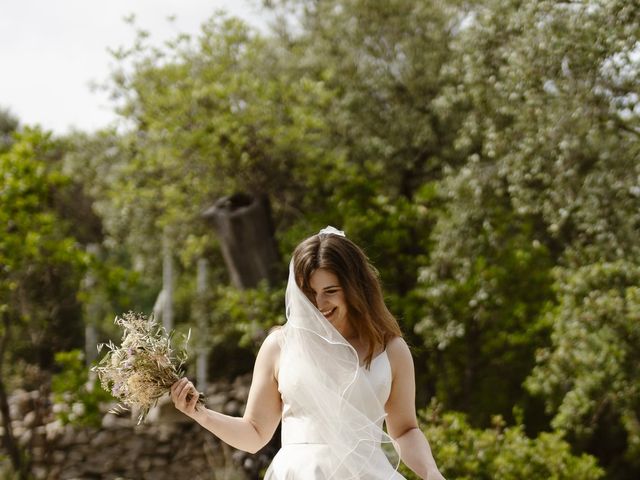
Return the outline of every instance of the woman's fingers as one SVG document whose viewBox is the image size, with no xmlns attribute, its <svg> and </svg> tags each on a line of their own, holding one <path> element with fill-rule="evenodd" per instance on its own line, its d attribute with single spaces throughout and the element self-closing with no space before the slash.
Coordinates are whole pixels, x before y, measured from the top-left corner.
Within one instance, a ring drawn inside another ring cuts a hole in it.
<svg viewBox="0 0 640 480">
<path fill-rule="evenodd" d="M 185 384 L 188 380 L 185 376 L 181 378 L 172 384 L 171 389 L 172 393 L 177 392 L 180 387 Z"/>
<path fill-rule="evenodd" d="M 185 376 L 171 385 L 171 398 L 176 409 L 189 416 L 193 415 L 197 410 L 197 403 L 200 397 L 199 393 L 196 389 L 193 383 L 189 381 Z"/>
<path fill-rule="evenodd" d="M 191 397 L 187 406 L 188 410 L 194 410 L 196 409 L 196 405 L 199 398 L 199 393 L 194 389 L 191 395 Z"/>
<path fill-rule="evenodd" d="M 170 389 L 170 394 L 172 398 L 175 398 L 176 392 L 179 385 L 182 380 L 182 379 L 179 380 L 173 383 Z"/>
<path fill-rule="evenodd" d="M 172 400 L 176 401 L 180 390 L 181 388 L 187 380 L 186 377 L 184 377 L 174 383 L 171 387 L 171 394 Z"/>
<path fill-rule="evenodd" d="M 182 387 L 178 397 L 181 401 L 186 401 L 186 399 L 188 395 L 191 391 L 195 389 L 193 385 L 190 381 L 187 381 Z"/>
<path fill-rule="evenodd" d="M 184 409 L 189 408 L 192 404 L 195 405 L 192 397 L 187 401 L 188 395 L 192 392 L 196 394 L 191 396 L 195 397 L 197 401 L 197 392 L 192 382 L 190 382 L 185 376 L 183 378 L 174 383 L 171 387 L 171 397 L 175 405 L 180 409 Z"/>
</svg>

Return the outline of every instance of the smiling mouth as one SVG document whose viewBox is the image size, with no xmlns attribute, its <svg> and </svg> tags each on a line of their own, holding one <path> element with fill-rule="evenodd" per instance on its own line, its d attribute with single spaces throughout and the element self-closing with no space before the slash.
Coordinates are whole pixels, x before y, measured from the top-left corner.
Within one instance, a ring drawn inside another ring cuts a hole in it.
<svg viewBox="0 0 640 480">
<path fill-rule="evenodd" d="M 335 311 L 337 307 L 334 307 L 334 308 L 326 310 L 321 310 L 320 313 L 327 318 L 331 316 Z"/>
</svg>

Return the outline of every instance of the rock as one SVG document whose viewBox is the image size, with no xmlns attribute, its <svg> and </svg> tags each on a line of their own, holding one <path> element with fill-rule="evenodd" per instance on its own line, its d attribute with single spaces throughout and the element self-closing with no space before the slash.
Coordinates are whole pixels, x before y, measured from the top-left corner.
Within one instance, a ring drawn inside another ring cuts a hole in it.
<svg viewBox="0 0 640 480">
<path fill-rule="evenodd" d="M 21 447 L 25 447 L 30 444 L 33 437 L 33 433 L 32 430 L 24 429 L 23 430 L 20 434 L 21 435 L 16 435 L 18 443 Z"/>
<path fill-rule="evenodd" d="M 242 385 L 235 388 L 234 395 L 235 398 L 243 403 L 246 403 L 248 396 L 250 388 L 251 387 L 244 385 Z"/>
<path fill-rule="evenodd" d="M 123 428 L 130 427 L 132 424 L 130 417 L 122 417 L 113 413 L 107 413 L 102 419 L 102 428 L 108 429 Z"/>
<path fill-rule="evenodd" d="M 220 411 L 223 407 L 228 398 L 228 395 L 223 393 L 212 393 L 214 394 L 207 395 L 205 400 L 207 407 L 211 409 L 216 411 Z"/>
<path fill-rule="evenodd" d="M 83 464 L 83 468 L 87 473 L 94 474 L 100 474 L 106 471 L 109 471 L 113 465 L 114 461 L 110 458 L 102 456 L 95 456 L 87 458 Z"/>
<path fill-rule="evenodd" d="M 82 477 L 82 471 L 75 467 L 73 468 L 64 469 L 60 476 L 60 480 L 74 480 L 78 479 Z"/>
<path fill-rule="evenodd" d="M 224 406 L 223 413 L 228 414 L 226 415 L 236 416 L 240 415 L 241 408 L 241 404 L 236 400 L 229 400 Z"/>
<path fill-rule="evenodd" d="M 176 435 L 177 429 L 171 424 L 163 424 L 158 426 L 159 427 L 156 433 L 156 436 L 159 442 L 168 442 Z"/>
<path fill-rule="evenodd" d="M 44 425 L 36 426 L 33 430 L 33 436 L 32 445 L 35 447 L 44 447 L 46 444 L 46 428 Z"/>
<path fill-rule="evenodd" d="M 140 472 L 145 472 L 149 471 L 152 465 L 151 459 L 147 457 L 140 459 L 137 464 Z"/>
<path fill-rule="evenodd" d="M 59 437 L 64 433 L 64 426 L 60 420 L 56 420 L 52 422 L 45 425 L 46 437 L 47 441 L 53 441 Z"/>
<path fill-rule="evenodd" d="M 67 456 L 65 452 L 57 450 L 52 453 L 52 458 L 54 463 L 57 464 L 63 464 Z"/>
<path fill-rule="evenodd" d="M 81 417 L 85 414 L 86 410 L 86 408 L 84 404 L 80 402 L 74 402 L 71 408 L 71 412 L 77 417 Z"/>
<path fill-rule="evenodd" d="M 36 412 L 34 411 L 29 411 L 24 417 L 22 422 L 25 428 L 31 428 L 35 427 L 38 423 L 38 417 Z"/>
<path fill-rule="evenodd" d="M 69 451 L 66 457 L 66 464 L 69 465 L 78 466 L 84 464 L 85 459 L 85 455 L 82 451 L 78 449 L 74 449 Z M 91 453 L 87 452 L 89 455 Z"/>
<path fill-rule="evenodd" d="M 152 465 L 155 467 L 163 467 L 167 465 L 168 465 L 168 461 L 166 458 L 162 457 L 154 457 L 152 460 Z"/>
<path fill-rule="evenodd" d="M 145 450 L 145 444 L 147 443 L 144 438 L 137 436 L 130 438 L 126 445 L 127 445 L 127 450 L 136 458 L 143 454 Z"/>
<path fill-rule="evenodd" d="M 96 435 L 91 438 L 90 443 L 93 447 L 97 448 L 104 447 L 112 443 L 112 435 L 107 431 L 99 431 Z"/>
<path fill-rule="evenodd" d="M 49 479 L 57 479 L 61 478 L 62 469 L 61 467 L 56 465 L 57 466 L 51 466 L 48 470 L 48 474 L 46 478 Z"/>
<path fill-rule="evenodd" d="M 247 462 L 248 455 L 238 451 L 238 462 L 227 460 L 234 450 L 227 446 L 221 447 L 221 443 L 189 418 L 177 412 L 168 398 L 159 404 L 166 407 L 169 413 L 165 418 L 160 408 L 160 420 L 137 426 L 128 412 L 125 416 L 110 413 L 104 415 L 100 429 L 67 425 L 54 418 L 51 409 L 53 404 L 38 392 L 27 393 L 18 391 L 19 404 L 12 407 L 15 412 L 29 407 L 23 416 L 13 418 L 12 425 L 19 434 L 19 441 L 30 446 L 34 480 L 86 480 L 100 478 L 107 480 L 169 480 L 185 478 L 202 479 L 212 477 L 212 468 L 217 472 L 224 472 L 225 478 L 247 478 L 241 466 L 245 463 L 254 469 L 248 475 L 256 475 L 256 466 L 263 465 L 262 458 Z M 244 408 L 244 403 L 236 398 L 237 393 L 226 380 L 211 389 L 216 403 L 232 411 Z M 172 420 L 172 414 L 179 414 L 179 421 Z M 236 386 L 241 386 L 243 382 L 237 381 Z"/>
<path fill-rule="evenodd" d="M 65 448 L 76 444 L 75 431 L 71 425 L 64 425 L 62 428 L 62 434 L 58 437 L 57 442 L 58 446 L 65 447 Z"/>
<path fill-rule="evenodd" d="M 11 424 L 12 428 L 12 432 L 14 437 L 17 438 L 21 437 L 25 431 L 25 429 L 22 425 L 21 423 L 14 421 Z"/>
<path fill-rule="evenodd" d="M 47 469 L 43 466 L 36 466 L 31 469 L 31 473 L 32 475 L 36 480 L 45 479 L 47 478 Z"/>
<path fill-rule="evenodd" d="M 157 480 L 167 478 L 165 469 L 159 468 L 154 468 L 145 473 L 142 478 L 145 480 Z"/>
<path fill-rule="evenodd" d="M 40 446 L 36 446 L 38 447 L 32 447 L 30 451 L 31 457 L 33 462 L 43 461 L 44 457 L 45 451 L 44 447 Z"/>
<path fill-rule="evenodd" d="M 85 444 L 89 442 L 90 440 L 90 436 L 89 432 L 85 429 L 78 429 L 76 435 L 76 440 L 75 440 L 77 444 Z"/>
<path fill-rule="evenodd" d="M 246 375 L 242 375 L 235 378 L 232 384 L 234 388 L 242 387 L 243 386 L 248 384 L 246 383 L 250 383 L 250 375 L 249 378 L 249 382 L 247 382 L 247 377 Z"/>
<path fill-rule="evenodd" d="M 10 416 L 15 419 L 22 419 L 29 411 L 33 410 L 33 404 L 30 394 L 24 390 L 18 389 L 14 391 L 9 400 Z"/>
<path fill-rule="evenodd" d="M 181 412 L 175 408 L 174 404 L 168 396 L 162 396 L 159 400 L 156 406 L 151 409 L 147 417 L 147 423 L 188 423 L 193 421 Z"/>
<path fill-rule="evenodd" d="M 255 466 L 255 459 L 249 456 L 248 457 L 244 459 L 243 466 L 243 468 L 249 471 L 250 471 L 254 470 Z"/>
<path fill-rule="evenodd" d="M 239 450 L 237 450 L 233 452 L 232 456 L 232 460 L 237 464 L 241 464 L 246 456 L 247 456 L 247 453 Z"/>
</svg>

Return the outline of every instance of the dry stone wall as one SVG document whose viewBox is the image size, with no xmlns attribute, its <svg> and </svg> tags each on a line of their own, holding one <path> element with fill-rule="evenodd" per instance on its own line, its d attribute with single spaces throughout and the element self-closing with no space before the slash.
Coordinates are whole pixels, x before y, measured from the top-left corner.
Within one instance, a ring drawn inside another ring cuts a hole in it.
<svg viewBox="0 0 640 480">
<path fill-rule="evenodd" d="M 81 428 L 63 424 L 53 415 L 51 400 L 38 392 L 17 391 L 10 396 L 10 403 L 13 432 L 21 447 L 27 451 L 31 459 L 31 469 L 34 479 L 51 480 L 120 479 L 124 480 L 205 479 L 245 480 L 258 479 L 279 446 L 279 434 L 263 450 L 254 455 L 231 448 L 175 409 L 169 399 L 161 401 L 158 407 L 151 412 L 145 425 L 137 426 L 131 414 L 120 416 L 110 413 L 104 415 L 101 428 Z M 219 382 L 206 391 L 207 406 L 231 415 L 242 415 L 248 393 L 249 377 L 239 377 L 234 383 Z"/>
</svg>

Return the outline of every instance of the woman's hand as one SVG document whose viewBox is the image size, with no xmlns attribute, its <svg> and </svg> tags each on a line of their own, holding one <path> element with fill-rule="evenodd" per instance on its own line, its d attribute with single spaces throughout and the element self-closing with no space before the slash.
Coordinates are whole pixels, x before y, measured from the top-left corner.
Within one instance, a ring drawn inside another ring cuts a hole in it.
<svg viewBox="0 0 640 480">
<path fill-rule="evenodd" d="M 175 382 L 171 387 L 171 398 L 176 408 L 187 416 L 193 416 L 197 410 L 196 406 L 199 396 L 199 394 L 192 382 L 190 382 L 185 376 L 183 378 Z"/>
</svg>

